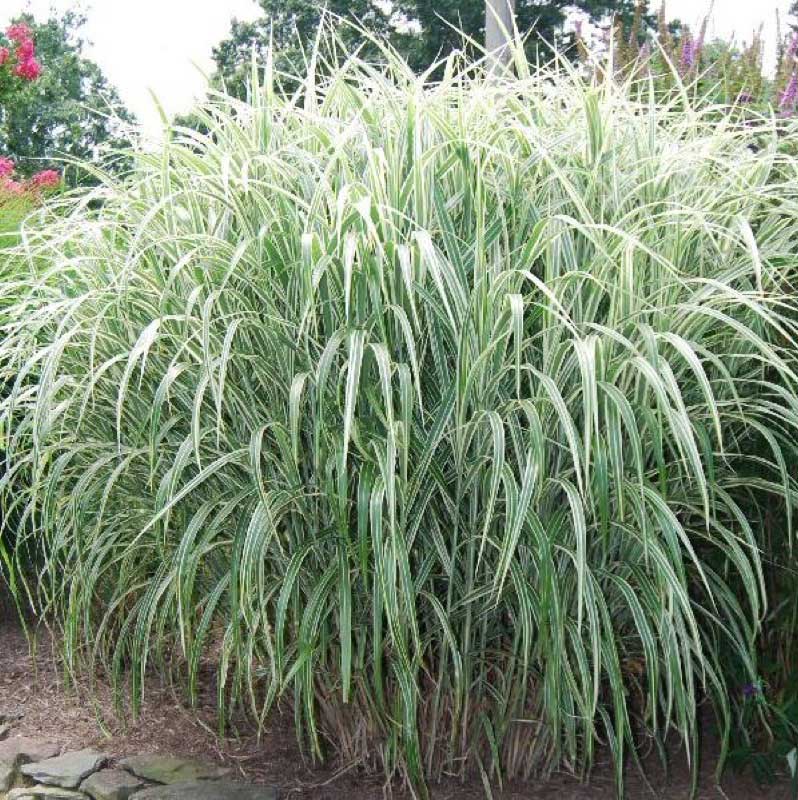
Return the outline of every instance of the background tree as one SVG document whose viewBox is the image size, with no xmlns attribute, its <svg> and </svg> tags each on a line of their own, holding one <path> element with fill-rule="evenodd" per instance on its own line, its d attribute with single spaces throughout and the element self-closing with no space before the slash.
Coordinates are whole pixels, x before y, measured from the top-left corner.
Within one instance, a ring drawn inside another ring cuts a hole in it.
<svg viewBox="0 0 798 800">
<path fill-rule="evenodd" d="M 125 146 L 129 144 L 124 135 L 125 124 L 133 121 L 132 115 L 125 109 L 117 92 L 109 83 L 98 65 L 84 55 L 85 41 L 79 33 L 86 19 L 81 14 L 70 11 L 61 16 L 52 15 L 46 22 L 39 23 L 29 14 L 22 15 L 13 22 L 28 24 L 35 38 L 37 55 L 42 67 L 41 76 L 14 93 L 0 108 L 0 155 L 12 156 L 20 172 L 29 174 L 49 166 L 58 166 L 61 157 L 92 160 L 102 148 Z"/>
<path fill-rule="evenodd" d="M 485 28 L 485 0 L 443 0 L 434 4 L 420 0 L 401 0 L 397 4 L 406 18 L 415 21 L 421 31 L 402 35 L 399 44 L 412 66 L 419 70 L 462 45 L 461 31 L 480 44 L 484 42 Z M 532 51 L 553 41 L 562 27 L 569 9 L 578 9 L 588 13 L 593 20 L 615 14 L 626 23 L 631 22 L 637 0 L 548 0 L 542 3 L 537 0 L 515 0 L 516 24 L 522 35 L 532 31 L 527 48 Z"/>
<path fill-rule="evenodd" d="M 253 49 L 262 58 L 272 41 L 278 60 L 278 67 L 287 72 L 301 74 L 304 52 L 316 36 L 325 9 L 338 17 L 358 21 L 372 32 L 382 36 L 390 36 L 400 21 L 395 14 L 382 9 L 370 0 L 326 0 L 320 3 L 313 0 L 258 0 L 264 15 L 251 23 L 233 20 L 230 33 L 213 51 L 217 82 L 223 83 L 228 92 L 240 97 L 244 97 Z M 354 47 L 363 43 L 356 30 L 342 26 L 337 33 L 349 46 Z"/>
<path fill-rule="evenodd" d="M 414 69 L 422 70 L 441 57 L 462 46 L 463 40 L 460 31 L 481 44 L 485 39 L 485 0 L 406 0 L 384 3 L 372 0 L 259 0 L 264 16 L 252 22 L 233 21 L 229 36 L 214 49 L 213 55 L 216 66 L 216 81 L 234 95 L 243 96 L 253 48 L 262 55 L 272 39 L 278 57 L 278 66 L 293 72 L 300 72 L 302 50 L 312 42 L 325 9 L 343 18 L 355 21 L 372 32 L 389 39 Z M 516 0 L 516 17 L 519 31 L 530 32 L 529 47 L 532 51 L 546 41 L 551 42 L 562 27 L 568 8 L 579 8 L 595 19 L 614 13 L 628 23 L 633 17 L 636 0 L 552 0 L 542 3 L 537 0 Z M 340 26 L 339 32 L 349 46 L 359 44 L 357 31 Z"/>
</svg>

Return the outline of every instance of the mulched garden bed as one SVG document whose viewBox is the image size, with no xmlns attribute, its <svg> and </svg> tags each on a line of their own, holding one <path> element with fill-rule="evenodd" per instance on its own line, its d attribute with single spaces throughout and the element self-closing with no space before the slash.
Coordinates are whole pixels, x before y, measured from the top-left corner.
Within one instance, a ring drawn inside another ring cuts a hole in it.
<svg viewBox="0 0 798 800">
<path fill-rule="evenodd" d="M 209 761 L 233 768 L 237 780 L 279 786 L 282 797 L 327 800 L 376 800 L 384 795 L 382 782 L 344 771 L 308 767 L 301 758 L 292 729 L 292 714 L 277 715 L 260 739 L 250 727 L 243 725 L 222 741 L 217 735 L 212 686 L 197 710 L 191 709 L 174 690 L 155 684 L 148 687 L 143 712 L 138 720 L 120 720 L 113 714 L 108 687 L 100 683 L 92 699 L 87 691 L 66 693 L 50 637 L 40 634 L 34 656 L 19 625 L 0 609 L 0 712 L 19 714 L 9 734 L 45 738 L 71 750 L 91 747 L 108 754 L 111 759 L 134 753 L 160 753 Z M 564 774 L 544 783 L 505 787 L 505 792 L 494 791 L 494 800 L 610 800 L 615 795 L 610 765 L 599 765 L 587 787 Z M 728 775 L 721 788 L 715 786 L 710 760 L 702 770 L 697 800 L 724 798 L 728 800 L 786 800 L 791 796 L 786 781 L 776 786 L 758 787 L 749 776 Z M 688 800 L 691 782 L 682 757 L 677 757 L 666 781 L 654 767 L 650 778 L 658 793 L 653 795 L 632 769 L 627 780 L 627 797 L 631 800 L 655 796 L 667 800 Z M 454 783 L 434 788 L 433 800 L 484 800 L 482 785 Z M 394 790 L 394 798 L 404 800 L 406 794 Z"/>
</svg>

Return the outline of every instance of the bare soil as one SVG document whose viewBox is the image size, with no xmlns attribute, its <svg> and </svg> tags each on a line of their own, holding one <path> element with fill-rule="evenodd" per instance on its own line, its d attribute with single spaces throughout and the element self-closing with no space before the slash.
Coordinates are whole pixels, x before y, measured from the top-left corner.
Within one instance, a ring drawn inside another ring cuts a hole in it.
<svg viewBox="0 0 798 800">
<path fill-rule="evenodd" d="M 33 653 L 18 623 L 0 609 L 0 712 L 17 712 L 22 715 L 11 733 L 54 740 L 65 749 L 95 747 L 115 758 L 142 752 L 159 752 L 211 761 L 235 768 L 242 780 L 279 786 L 285 798 L 325 800 L 377 800 L 385 794 L 381 781 L 347 771 L 311 766 L 303 762 L 292 730 L 292 713 L 277 714 L 260 739 L 252 728 L 243 724 L 222 740 L 217 734 L 213 691 L 211 686 L 197 709 L 190 709 L 175 689 L 153 683 L 148 685 L 143 709 L 138 719 L 122 719 L 114 712 L 109 687 L 100 682 L 91 693 L 86 689 L 67 691 L 50 636 L 40 634 Z M 597 766 L 587 786 L 566 775 L 558 775 L 548 781 L 494 790 L 494 800 L 610 800 L 615 796 L 614 781 L 608 762 Z M 729 774 L 720 786 L 715 785 L 712 758 L 704 758 L 696 800 L 786 800 L 791 796 L 786 781 L 767 787 L 757 786 L 750 776 Z M 690 796 L 690 774 L 683 757 L 676 757 L 667 776 L 654 764 L 647 777 L 654 790 L 633 769 L 628 772 L 626 798 L 656 798 L 663 800 L 687 800 Z M 433 800 L 485 800 L 482 785 L 453 783 L 433 788 Z M 406 800 L 407 794 L 393 788 L 394 800 Z"/>
</svg>

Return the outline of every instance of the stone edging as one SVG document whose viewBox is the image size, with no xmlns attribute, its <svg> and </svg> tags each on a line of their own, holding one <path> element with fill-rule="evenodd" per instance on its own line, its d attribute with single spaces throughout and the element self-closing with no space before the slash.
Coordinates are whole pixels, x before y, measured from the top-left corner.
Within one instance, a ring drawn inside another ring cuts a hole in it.
<svg viewBox="0 0 798 800">
<path fill-rule="evenodd" d="M 19 737 L 0 741 L 0 800 L 277 800 L 278 794 L 276 788 L 250 785 L 229 780 L 231 770 L 193 760 L 155 754 L 143 754 L 121 759 L 110 767 L 107 755 L 90 749 L 60 753 L 60 746 L 44 740 Z"/>
</svg>

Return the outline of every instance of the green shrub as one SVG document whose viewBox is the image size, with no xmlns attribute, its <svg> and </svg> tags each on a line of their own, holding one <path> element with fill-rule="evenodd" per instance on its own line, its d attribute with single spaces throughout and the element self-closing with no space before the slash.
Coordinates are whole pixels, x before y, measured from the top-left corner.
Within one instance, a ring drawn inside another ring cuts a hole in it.
<svg viewBox="0 0 798 800">
<path fill-rule="evenodd" d="M 200 112 L 208 135 L 177 129 L 157 153 L 141 153 L 131 180 L 107 179 L 17 249 L 28 268 L 3 290 L 13 302 L 0 351 L 0 369 L 14 385 L 1 410 L 10 431 L 5 503 L 23 518 L 16 558 L 34 549 L 43 564 L 29 601 L 60 621 L 71 669 L 103 665 L 138 705 L 151 663 L 186 674 L 193 694 L 204 659 L 218 666 L 221 726 L 232 709 L 244 705 L 261 720 L 282 696 L 294 702 L 298 733 L 310 752 L 402 775 L 419 791 L 443 774 L 477 771 L 490 781 L 565 768 L 584 773 L 602 742 L 611 748 L 619 773 L 643 732 L 660 739 L 674 729 L 694 753 L 700 700 L 708 696 L 726 733 L 741 689 L 730 674 L 756 679 L 755 639 L 767 605 L 762 570 L 764 535 L 745 511 L 795 499 L 793 454 L 798 428 L 794 285 L 798 237 L 798 159 L 785 153 L 798 131 L 768 117 L 738 127 L 715 108 L 691 108 L 682 94 L 658 106 L 624 84 L 588 85 L 562 65 L 531 72 L 518 55 L 518 78 L 486 77 L 480 66 L 449 61 L 442 83 L 427 86 L 396 59 L 380 70 L 352 57 L 341 70 L 310 70 L 300 93 L 286 99 L 267 76 L 246 105 L 221 97 Z"/>
</svg>

